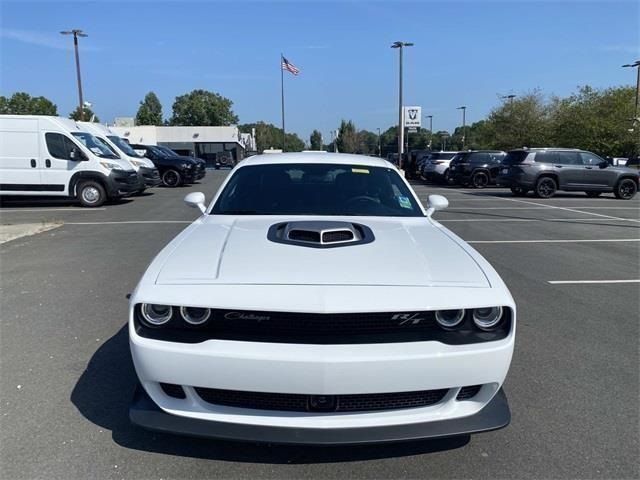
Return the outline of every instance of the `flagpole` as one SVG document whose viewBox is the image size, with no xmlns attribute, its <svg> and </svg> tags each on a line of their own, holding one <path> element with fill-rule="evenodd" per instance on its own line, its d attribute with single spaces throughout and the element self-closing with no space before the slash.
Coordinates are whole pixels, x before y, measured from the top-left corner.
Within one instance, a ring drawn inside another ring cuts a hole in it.
<svg viewBox="0 0 640 480">
<path fill-rule="evenodd" d="M 285 116 L 284 83 L 284 70 L 282 66 L 283 62 L 283 54 L 281 53 L 280 69 L 281 73 L 281 103 L 282 125 L 282 150 L 284 153 L 285 149 L 286 136 L 285 129 Z"/>
</svg>

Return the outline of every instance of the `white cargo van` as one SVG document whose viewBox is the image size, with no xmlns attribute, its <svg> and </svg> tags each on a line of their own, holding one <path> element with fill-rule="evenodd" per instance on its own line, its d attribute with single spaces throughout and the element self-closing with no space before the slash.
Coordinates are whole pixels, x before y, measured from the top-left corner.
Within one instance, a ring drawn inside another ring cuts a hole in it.
<svg viewBox="0 0 640 480">
<path fill-rule="evenodd" d="M 92 135 L 81 130 L 75 121 L 61 117 L 17 115 L 0 115 L 0 195 L 68 196 L 76 198 L 85 207 L 96 207 L 108 200 L 131 194 L 139 187 L 137 174 L 126 161 L 122 160 Z"/>
<path fill-rule="evenodd" d="M 137 174 L 140 187 L 136 193 L 142 193 L 146 188 L 158 186 L 162 183 L 158 170 L 155 166 L 152 161 L 136 153 L 129 144 L 115 134 L 106 126 L 98 123 L 86 122 L 77 122 L 80 128 L 92 134 L 106 145 L 110 150 L 118 155 L 121 159 L 126 160 L 130 163 Z"/>
</svg>

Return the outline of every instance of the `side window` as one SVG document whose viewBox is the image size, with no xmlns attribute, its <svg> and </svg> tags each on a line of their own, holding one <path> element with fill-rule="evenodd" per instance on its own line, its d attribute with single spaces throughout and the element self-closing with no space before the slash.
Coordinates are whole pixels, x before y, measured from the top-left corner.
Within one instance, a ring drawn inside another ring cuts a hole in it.
<svg viewBox="0 0 640 480">
<path fill-rule="evenodd" d="M 556 152 L 557 157 L 560 164 L 567 165 L 582 165 L 582 161 L 580 157 L 577 152 Z"/>
<path fill-rule="evenodd" d="M 600 164 L 603 160 L 603 159 L 594 154 L 593 154 L 589 152 L 581 152 L 580 155 L 582 159 L 583 164 L 589 166 L 596 166 Z"/>
<path fill-rule="evenodd" d="M 481 164 L 487 162 L 488 159 L 487 154 L 483 153 L 472 153 L 469 158 L 469 162 L 473 164 Z"/>
<path fill-rule="evenodd" d="M 487 155 L 489 158 L 489 163 L 494 164 L 501 164 L 505 156 L 503 154 L 499 153 L 488 153 Z"/>
<path fill-rule="evenodd" d="M 554 152 L 540 151 L 535 153 L 535 162 L 538 163 L 543 163 L 548 164 L 557 162 L 556 161 L 556 157 Z"/>
<path fill-rule="evenodd" d="M 64 141 L 66 136 L 56 133 L 46 133 L 45 137 L 47 148 L 50 154 L 55 158 L 67 160 L 69 159 L 69 157 L 66 145 Z"/>
</svg>

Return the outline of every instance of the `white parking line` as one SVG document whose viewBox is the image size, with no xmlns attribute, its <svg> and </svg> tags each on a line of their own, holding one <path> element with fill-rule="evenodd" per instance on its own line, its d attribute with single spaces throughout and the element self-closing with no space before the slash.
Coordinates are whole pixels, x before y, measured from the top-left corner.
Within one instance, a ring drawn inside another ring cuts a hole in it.
<svg viewBox="0 0 640 480">
<path fill-rule="evenodd" d="M 182 221 L 160 220 L 152 220 L 148 221 L 114 221 L 92 222 L 64 222 L 64 225 L 107 225 L 130 224 L 189 224 L 194 222 L 192 221 Z"/>
<path fill-rule="evenodd" d="M 596 219 L 588 217 L 583 217 L 581 218 L 558 218 L 536 219 L 521 219 L 517 218 L 497 219 L 490 218 L 486 219 L 456 219 L 436 220 L 441 223 L 448 222 L 542 222 L 567 222 L 594 221 L 610 222 L 613 221 L 635 221 L 632 219 L 622 219 L 618 220 L 617 218 L 598 218 Z"/>
<path fill-rule="evenodd" d="M 573 281 L 569 280 L 557 281 L 547 281 L 547 283 L 556 285 L 567 284 L 610 284 L 633 283 L 640 283 L 640 279 L 633 279 L 631 280 L 579 280 Z"/>
<path fill-rule="evenodd" d="M 470 244 L 517 244 L 540 243 L 581 243 L 604 242 L 640 242 L 640 238 L 631 238 L 627 239 L 552 239 L 530 240 L 504 240 L 466 241 Z"/>
<path fill-rule="evenodd" d="M 89 212 L 102 211 L 107 209 L 105 208 L 87 208 L 71 207 L 69 208 L 51 208 L 29 209 L 24 209 L 16 208 L 10 209 L 0 208 L 0 214 L 7 212 L 42 212 L 61 211 L 70 212 L 68 211 L 79 212 Z"/>
<path fill-rule="evenodd" d="M 536 207 L 525 207 L 528 208 L 545 207 L 545 208 L 562 210 L 567 211 L 606 218 L 621 220 L 625 220 L 619 217 L 580 210 L 574 208 L 562 207 L 550 205 L 543 204 L 524 200 L 520 200 L 511 198 L 504 198 L 505 201 L 508 201 L 526 204 L 529 205 L 533 205 Z M 611 209 L 634 209 L 637 207 L 611 207 Z M 640 222 L 640 220 L 628 219 L 630 221 L 636 222 Z"/>
</svg>

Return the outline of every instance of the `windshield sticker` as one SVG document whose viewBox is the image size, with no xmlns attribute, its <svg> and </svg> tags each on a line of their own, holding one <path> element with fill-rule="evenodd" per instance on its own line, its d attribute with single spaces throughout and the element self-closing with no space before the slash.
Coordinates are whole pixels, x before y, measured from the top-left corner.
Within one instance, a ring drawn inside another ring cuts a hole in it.
<svg viewBox="0 0 640 480">
<path fill-rule="evenodd" d="M 354 168 L 352 168 L 352 173 L 368 174 L 370 173 L 368 169 Z"/>
<path fill-rule="evenodd" d="M 408 197 L 404 196 L 398 196 L 398 202 L 401 207 L 406 209 L 410 209 L 412 208 L 411 203 Z"/>
</svg>

